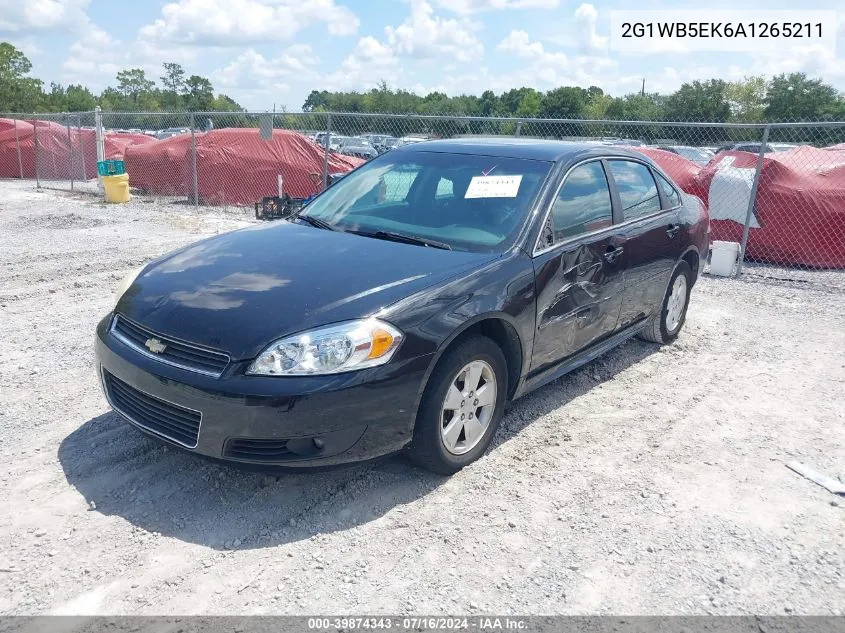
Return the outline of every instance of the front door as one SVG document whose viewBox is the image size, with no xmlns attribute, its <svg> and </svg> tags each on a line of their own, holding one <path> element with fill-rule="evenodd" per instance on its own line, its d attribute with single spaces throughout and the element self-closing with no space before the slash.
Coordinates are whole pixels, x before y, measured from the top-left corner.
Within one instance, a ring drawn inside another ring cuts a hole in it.
<svg viewBox="0 0 845 633">
<path fill-rule="evenodd" d="M 603 162 L 598 159 L 580 164 L 569 172 L 555 199 L 534 258 L 537 312 L 532 371 L 538 371 L 557 363 L 586 347 L 612 334 L 617 328 L 624 283 L 624 274 L 627 258 L 624 235 L 614 229 L 611 197 Z"/>
</svg>

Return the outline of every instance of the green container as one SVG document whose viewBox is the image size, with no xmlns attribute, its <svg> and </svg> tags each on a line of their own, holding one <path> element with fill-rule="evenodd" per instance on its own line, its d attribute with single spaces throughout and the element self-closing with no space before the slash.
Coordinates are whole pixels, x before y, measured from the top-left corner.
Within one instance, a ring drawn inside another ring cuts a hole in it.
<svg viewBox="0 0 845 633">
<path fill-rule="evenodd" d="M 120 175 L 125 173 L 125 164 L 123 160 L 106 160 L 97 162 L 98 170 L 98 174 L 101 176 L 107 176 Z"/>
</svg>

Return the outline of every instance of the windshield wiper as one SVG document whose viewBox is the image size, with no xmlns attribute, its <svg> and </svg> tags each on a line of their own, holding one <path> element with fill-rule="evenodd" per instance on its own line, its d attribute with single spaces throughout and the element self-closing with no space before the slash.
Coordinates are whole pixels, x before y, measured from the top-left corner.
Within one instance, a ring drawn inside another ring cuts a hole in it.
<svg viewBox="0 0 845 633">
<path fill-rule="evenodd" d="M 313 216 L 296 214 L 292 219 L 295 220 L 301 220 L 317 228 L 333 231 L 339 230 L 337 228 L 330 224 Z"/>
<path fill-rule="evenodd" d="M 377 231 L 373 232 L 355 231 L 349 231 L 363 236 L 386 240 L 446 250 L 453 250 L 449 244 L 442 242 L 405 234 L 388 231 Z"/>
</svg>

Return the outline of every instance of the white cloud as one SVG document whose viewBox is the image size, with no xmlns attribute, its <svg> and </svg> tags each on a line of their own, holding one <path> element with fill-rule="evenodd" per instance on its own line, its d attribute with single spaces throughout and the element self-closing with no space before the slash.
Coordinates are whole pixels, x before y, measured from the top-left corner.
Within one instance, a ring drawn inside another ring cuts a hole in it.
<svg viewBox="0 0 845 633">
<path fill-rule="evenodd" d="M 35 33 L 51 31 L 77 31 L 85 27 L 88 22 L 86 10 L 91 0 L 11 0 L 4 3 L 0 12 L 0 34 L 16 34 Z"/>
<path fill-rule="evenodd" d="M 400 67 L 399 60 L 392 49 L 371 36 L 366 36 L 360 39 L 352 53 L 344 59 L 338 70 L 325 77 L 321 84 L 326 90 L 347 90 L 351 89 L 364 90 L 377 86 L 381 81 L 396 83 L 400 77 Z"/>
<path fill-rule="evenodd" d="M 82 83 L 98 91 L 113 81 L 118 71 L 128 68 L 142 68 L 150 79 L 158 82 L 164 60 L 180 63 L 192 61 L 196 57 L 195 51 L 184 47 L 170 47 L 162 48 L 153 43 L 142 40 L 123 42 L 96 25 L 90 22 L 78 40 L 71 45 L 67 56 L 61 66 L 61 80 L 66 83 Z"/>
<path fill-rule="evenodd" d="M 115 65 L 105 53 L 110 50 L 112 51 L 119 50 L 120 43 L 104 30 L 92 24 L 86 30 L 83 37 L 70 46 L 68 57 L 64 61 L 62 65 L 63 75 L 67 80 L 88 81 L 94 79 L 98 75 L 114 75 L 119 69 Z"/>
<path fill-rule="evenodd" d="M 445 8 L 459 15 L 466 15 L 494 10 L 517 9 L 556 9 L 560 4 L 562 0 L 437 0 L 438 6 Z"/>
<path fill-rule="evenodd" d="M 521 58 L 535 60 L 543 64 L 566 64 L 568 60 L 566 55 L 562 53 L 548 53 L 541 42 L 532 42 L 527 32 L 520 30 L 513 30 L 496 46 L 497 50 L 513 53 Z"/>
<path fill-rule="evenodd" d="M 252 48 L 248 49 L 233 60 L 229 64 L 212 75 L 213 82 L 223 87 L 238 87 L 250 89 L 288 89 L 288 84 L 280 80 L 294 77 L 299 81 L 317 79 L 315 68 L 320 61 L 309 45 L 298 44 L 288 47 L 277 57 L 269 60 Z"/>
<path fill-rule="evenodd" d="M 520 57 L 527 58 L 534 58 L 541 57 L 544 53 L 544 48 L 541 42 L 531 42 L 528 33 L 522 30 L 512 30 L 504 39 L 500 41 L 496 48 L 498 50 L 513 53 Z"/>
<path fill-rule="evenodd" d="M 356 15 L 346 7 L 335 4 L 335 0 L 309 0 L 302 2 L 295 0 L 179 0 L 166 4 L 162 9 L 162 16 L 153 23 L 140 27 L 139 37 L 153 41 L 167 41 L 185 45 L 212 46 L 236 46 L 266 41 L 273 42 L 290 39 L 300 30 L 314 24 L 325 24 L 330 35 L 350 35 L 356 32 L 360 23 Z"/>
<path fill-rule="evenodd" d="M 601 36 L 597 34 L 596 24 L 598 17 L 598 12 L 592 4 L 587 3 L 583 3 L 576 10 L 574 14 L 577 26 L 578 42 L 581 49 L 588 52 L 606 52 L 609 38 L 606 36 Z"/>
<path fill-rule="evenodd" d="M 483 46 L 480 40 L 470 32 L 475 27 L 467 22 L 454 19 L 446 19 L 435 15 L 431 6 L 424 0 L 412 0 L 410 16 L 400 25 L 396 27 L 389 26 L 385 28 L 388 44 L 396 54 L 419 58 L 445 57 L 463 62 L 479 59 L 483 53 Z"/>
</svg>

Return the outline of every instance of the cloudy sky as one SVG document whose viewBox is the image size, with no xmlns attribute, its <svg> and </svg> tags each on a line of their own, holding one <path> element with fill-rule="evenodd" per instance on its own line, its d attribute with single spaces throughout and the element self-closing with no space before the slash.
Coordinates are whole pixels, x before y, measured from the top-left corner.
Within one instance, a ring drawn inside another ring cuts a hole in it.
<svg viewBox="0 0 845 633">
<path fill-rule="evenodd" d="M 12 41 L 29 55 L 36 75 L 48 82 L 83 83 L 98 91 L 112 83 L 119 68 L 142 67 L 157 81 L 163 61 L 181 62 L 189 73 L 209 76 L 218 92 L 225 92 L 250 109 L 263 110 L 282 105 L 297 111 L 311 89 L 364 90 L 385 79 L 390 85 L 424 93 L 436 89 L 451 95 L 529 86 L 544 90 L 562 85 L 598 86 L 616 95 L 638 90 L 644 77 L 648 91 L 669 92 L 691 79 L 717 77 L 734 80 L 745 75 L 805 71 L 845 90 L 845 9 L 838 13 L 836 53 L 809 48 L 764 55 L 727 53 L 653 54 L 620 53 L 609 50 L 610 10 L 635 6 L 619 0 L 309 0 L 0 0 L 0 40 Z M 800 3 L 775 0 L 744 0 L 742 8 L 795 9 Z M 800 4 L 801 9 L 838 9 L 840 0 L 811 0 Z M 697 8 L 701 2 L 663 0 L 649 8 Z M 713 0 L 706 8 L 738 8 L 735 1 Z"/>
</svg>

